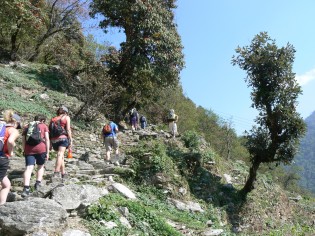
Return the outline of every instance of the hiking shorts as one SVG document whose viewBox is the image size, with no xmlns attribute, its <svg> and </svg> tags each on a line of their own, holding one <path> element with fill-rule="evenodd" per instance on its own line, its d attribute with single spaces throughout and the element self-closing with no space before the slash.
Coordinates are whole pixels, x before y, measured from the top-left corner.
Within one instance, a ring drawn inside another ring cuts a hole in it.
<svg viewBox="0 0 315 236">
<path fill-rule="evenodd" d="M 170 122 L 169 125 L 169 129 L 170 133 L 174 135 L 177 134 L 177 126 L 176 122 L 172 121 L 174 122 Z"/>
<path fill-rule="evenodd" d="M 6 176 L 8 168 L 9 168 L 9 159 L 6 157 L 0 157 L 0 181 L 2 181 L 5 176 Z"/>
<path fill-rule="evenodd" d="M 37 164 L 38 165 L 44 165 L 46 160 L 47 153 L 45 152 L 46 153 L 36 154 L 32 154 L 25 156 L 25 160 L 26 166 L 29 166 Z"/>
<path fill-rule="evenodd" d="M 105 145 L 106 151 L 111 151 L 112 147 L 115 150 L 117 150 L 119 146 L 119 143 L 117 137 L 109 136 L 110 137 L 105 137 Z"/>
<path fill-rule="evenodd" d="M 55 151 L 59 151 L 58 150 L 60 146 L 62 147 L 66 147 L 66 148 L 68 147 L 70 143 L 69 144 L 69 139 L 65 138 L 61 138 L 63 139 L 52 140 L 52 146 Z"/>
</svg>

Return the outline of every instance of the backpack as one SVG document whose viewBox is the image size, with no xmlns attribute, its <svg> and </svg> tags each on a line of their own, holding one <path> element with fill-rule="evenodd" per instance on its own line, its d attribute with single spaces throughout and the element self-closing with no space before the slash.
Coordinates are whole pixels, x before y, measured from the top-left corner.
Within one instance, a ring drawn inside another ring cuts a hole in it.
<svg viewBox="0 0 315 236">
<path fill-rule="evenodd" d="M 50 123 L 49 128 L 49 132 L 50 138 L 59 137 L 59 136 L 65 134 L 63 135 L 67 135 L 67 131 L 61 126 L 61 118 L 57 120 L 56 120 L 53 118 Z"/>
<path fill-rule="evenodd" d="M 39 126 L 39 122 L 37 121 L 33 121 L 29 123 L 26 135 L 26 144 L 33 146 L 35 146 L 42 142 L 43 141 L 41 137 L 41 132 Z"/>
<path fill-rule="evenodd" d="M 144 123 L 145 121 L 146 123 L 146 119 L 145 116 L 141 116 L 140 118 L 140 122 Z"/>
<path fill-rule="evenodd" d="M 0 122 L 0 152 L 1 156 L 3 153 L 2 153 L 4 146 L 4 141 L 5 141 L 4 139 L 5 135 L 6 127 L 5 123 Z"/>
<path fill-rule="evenodd" d="M 168 120 L 171 121 L 175 121 L 176 120 L 175 117 L 175 113 L 171 111 L 170 111 L 168 115 Z"/>
<path fill-rule="evenodd" d="M 102 130 L 103 135 L 110 134 L 112 133 L 112 128 L 110 124 L 105 124 Z"/>
<path fill-rule="evenodd" d="M 131 109 L 129 112 L 129 116 L 133 116 L 134 110 L 135 109 Z"/>
</svg>

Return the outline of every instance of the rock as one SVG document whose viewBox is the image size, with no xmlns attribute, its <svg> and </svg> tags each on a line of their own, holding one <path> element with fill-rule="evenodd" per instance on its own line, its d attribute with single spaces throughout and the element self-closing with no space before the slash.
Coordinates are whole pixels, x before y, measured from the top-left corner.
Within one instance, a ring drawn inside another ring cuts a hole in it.
<svg viewBox="0 0 315 236">
<path fill-rule="evenodd" d="M 0 207 L 0 221 L 1 235 L 11 235 L 9 236 L 21 235 L 34 232 L 37 232 L 44 228 L 48 232 L 57 232 L 66 226 L 66 222 L 67 214 L 66 210 L 61 207 L 58 203 L 50 199 L 34 198 L 29 197 L 26 201 L 9 202 Z"/>
<path fill-rule="evenodd" d="M 183 194 L 181 195 L 186 195 L 187 193 L 187 192 L 186 188 L 180 187 L 179 189 L 179 193 Z"/>
<path fill-rule="evenodd" d="M 98 188 L 94 186 L 90 185 L 81 185 L 71 184 L 58 188 L 54 189 L 52 193 L 52 199 L 62 205 L 64 209 L 69 210 L 73 210 L 78 208 L 85 207 L 95 202 L 101 197 L 108 194 L 108 191 L 105 189 Z"/>
<path fill-rule="evenodd" d="M 117 191 L 124 195 L 126 197 L 130 199 L 136 199 L 136 197 L 134 193 L 127 187 L 122 184 L 118 183 L 114 183 L 111 185 L 114 191 Z"/>
<path fill-rule="evenodd" d="M 122 216 L 123 217 L 120 217 L 119 221 L 120 221 L 122 225 L 123 225 L 129 229 L 133 228 L 132 227 L 128 220 L 126 219 L 128 218 L 126 218 Z"/>
<path fill-rule="evenodd" d="M 49 99 L 49 95 L 45 93 L 41 94 L 40 93 L 40 98 L 44 100 L 45 100 Z"/>
<path fill-rule="evenodd" d="M 289 199 L 294 201 L 297 202 L 303 199 L 302 196 L 299 195 L 295 197 L 289 197 Z"/>
<path fill-rule="evenodd" d="M 186 210 L 194 212 L 204 212 L 204 211 L 199 204 L 200 203 L 197 203 L 189 201 L 186 203 L 180 201 L 175 199 L 169 199 L 175 206 L 177 209 L 182 210 Z"/>
<path fill-rule="evenodd" d="M 91 236 L 90 234 L 79 230 L 70 229 L 62 233 L 62 236 Z"/>
<path fill-rule="evenodd" d="M 227 174 L 223 174 L 223 176 L 227 184 L 232 184 L 232 177 L 231 176 Z"/>
<path fill-rule="evenodd" d="M 221 235 L 219 234 L 223 233 L 223 229 L 210 229 L 210 230 L 203 232 L 202 236 L 203 235 L 206 236 L 210 236 Z"/>
</svg>

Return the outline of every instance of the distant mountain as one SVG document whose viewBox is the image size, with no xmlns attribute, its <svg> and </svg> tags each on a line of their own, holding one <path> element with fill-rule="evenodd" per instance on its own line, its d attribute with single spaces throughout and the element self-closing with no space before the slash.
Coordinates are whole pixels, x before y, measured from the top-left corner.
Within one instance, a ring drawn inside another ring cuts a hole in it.
<svg viewBox="0 0 315 236">
<path fill-rule="evenodd" d="M 307 131 L 305 136 L 302 140 L 300 146 L 300 150 L 295 160 L 297 165 L 302 168 L 301 175 L 301 185 L 309 190 L 314 193 L 315 193 L 315 110 L 310 116 L 305 119 L 305 121 L 307 125 Z"/>
</svg>

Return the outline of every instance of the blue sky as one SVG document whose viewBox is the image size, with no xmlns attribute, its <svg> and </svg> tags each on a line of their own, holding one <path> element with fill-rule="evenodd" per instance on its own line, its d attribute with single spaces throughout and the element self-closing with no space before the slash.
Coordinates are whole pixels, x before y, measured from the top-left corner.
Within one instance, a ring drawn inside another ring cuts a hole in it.
<svg viewBox="0 0 315 236">
<path fill-rule="evenodd" d="M 237 46 L 248 46 L 255 35 L 263 31 L 267 31 L 270 37 L 276 40 L 278 47 L 282 47 L 289 43 L 295 47 L 296 51 L 293 69 L 303 90 L 303 94 L 299 99 L 298 111 L 304 119 L 315 110 L 315 11 L 315 1 L 309 0 L 298 1 L 292 0 L 266 0 L 262 1 L 244 0 L 235 1 L 231 0 L 205 0 L 185 1 L 178 1 L 178 7 L 176 11 L 176 20 L 184 48 L 186 67 L 181 74 L 181 79 L 185 94 L 197 104 L 212 110 L 221 117 L 232 124 L 238 134 L 242 134 L 245 129 L 249 130 L 257 113 L 255 109 L 251 108 L 250 90 L 244 80 L 246 73 L 238 67 L 231 64 L 231 60 Z"/>
<path fill-rule="evenodd" d="M 231 59 L 237 46 L 248 46 L 255 35 L 263 31 L 267 31 L 270 37 L 275 40 L 279 48 L 289 43 L 295 47 L 296 51 L 293 69 L 303 90 L 303 94 L 299 99 L 298 111 L 304 119 L 315 110 L 315 11 L 315 0 L 266 0 L 262 1 L 244 0 L 193 0 L 179 0 L 177 3 L 178 7 L 175 12 L 175 18 L 184 48 L 186 66 L 181 75 L 181 81 L 185 94 L 196 104 L 213 111 L 225 120 L 232 123 L 233 127 L 239 135 L 250 128 L 257 113 L 255 109 L 251 108 L 250 90 L 244 80 L 246 73 L 236 66 L 232 66 Z M 98 32 L 97 36 L 118 46 L 122 38 L 113 29 L 108 35 Z"/>
</svg>

